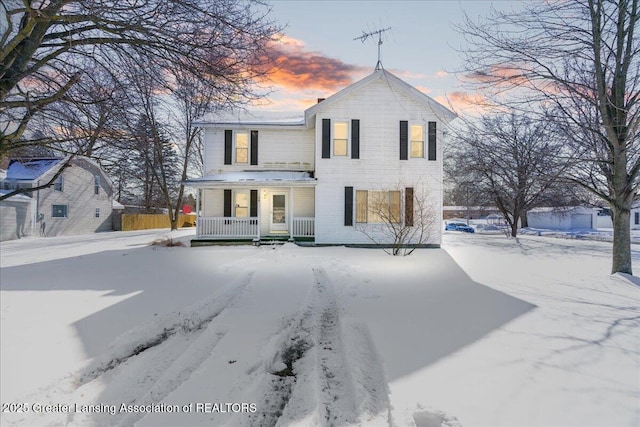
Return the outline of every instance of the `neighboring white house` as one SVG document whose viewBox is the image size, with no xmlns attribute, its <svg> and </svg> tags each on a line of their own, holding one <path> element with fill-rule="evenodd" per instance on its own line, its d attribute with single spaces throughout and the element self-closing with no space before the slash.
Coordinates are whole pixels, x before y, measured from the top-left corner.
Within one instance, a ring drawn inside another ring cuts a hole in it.
<svg viewBox="0 0 640 427">
<path fill-rule="evenodd" d="M 632 230 L 640 230 L 640 201 L 637 201 L 632 204 L 632 207 L 630 213 L 630 226 Z M 601 209 L 598 215 L 598 228 L 612 228 L 613 226 L 612 219 L 610 215 L 610 211 L 607 209 Z"/>
<path fill-rule="evenodd" d="M 0 202 L 0 241 L 9 240 L 31 235 L 42 235 L 46 236 L 80 234 L 112 230 L 112 183 L 102 168 L 95 162 L 86 158 L 73 158 L 69 166 L 59 176 L 53 185 L 47 188 L 13 196 Z M 55 158 L 38 158 L 36 159 L 17 159 L 10 162 L 5 174 L 0 179 L 0 189 L 5 194 L 19 188 L 33 188 L 48 183 L 65 163 L 65 159 Z"/>
<path fill-rule="evenodd" d="M 227 118 L 221 117 L 198 124 L 205 129 L 204 160 L 205 176 L 187 181 L 188 185 L 197 188 L 197 239 L 256 239 L 278 236 L 313 238 L 317 244 L 366 244 L 372 241 L 362 232 L 380 220 L 371 209 L 371 200 L 382 200 L 405 221 L 412 221 L 414 212 L 411 208 L 414 198 L 426 196 L 437 217 L 428 244 L 440 245 L 441 238 L 443 129 L 457 116 L 440 104 L 387 71 L 381 69 L 312 106 L 296 119 L 278 120 Z"/>
<path fill-rule="evenodd" d="M 597 221 L 598 209 L 579 206 L 572 207 L 543 207 L 533 209 L 527 212 L 528 227 L 535 228 L 559 230 L 584 230 L 595 229 L 597 226 Z"/>
</svg>

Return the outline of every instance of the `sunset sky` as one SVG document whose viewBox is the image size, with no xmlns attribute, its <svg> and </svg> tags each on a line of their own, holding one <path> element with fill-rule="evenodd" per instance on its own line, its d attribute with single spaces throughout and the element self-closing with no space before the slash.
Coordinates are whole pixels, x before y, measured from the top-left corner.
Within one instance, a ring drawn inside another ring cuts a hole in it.
<svg viewBox="0 0 640 427">
<path fill-rule="evenodd" d="M 487 13 L 491 7 L 501 10 L 517 8 L 521 1 L 442 0 L 386 1 L 314 1 L 272 0 L 270 18 L 286 27 L 282 39 L 273 46 L 274 55 L 278 58 L 279 70 L 271 76 L 273 93 L 269 97 L 270 104 L 264 105 L 260 109 L 284 111 L 301 111 L 309 107 L 320 97 L 326 97 L 374 71 L 377 60 L 377 38 L 371 38 L 363 43 L 353 38 L 378 29 L 392 27 L 383 35 L 382 60 L 383 67 L 445 105 L 455 108 L 458 113 L 464 107 L 466 92 L 455 73 L 463 67 L 461 54 L 455 51 L 465 44 L 462 36 L 455 31 L 453 25 L 461 23 L 465 12 L 474 19 Z"/>
</svg>

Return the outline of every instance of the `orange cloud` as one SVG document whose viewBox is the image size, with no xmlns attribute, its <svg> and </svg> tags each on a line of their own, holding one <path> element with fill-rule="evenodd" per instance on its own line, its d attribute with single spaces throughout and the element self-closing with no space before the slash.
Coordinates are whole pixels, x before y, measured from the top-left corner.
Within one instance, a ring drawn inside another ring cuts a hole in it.
<svg viewBox="0 0 640 427">
<path fill-rule="evenodd" d="M 327 56 L 319 52 L 307 51 L 304 42 L 283 35 L 277 41 L 273 42 L 268 46 L 269 56 L 274 65 L 269 74 L 269 80 L 274 84 L 290 89 L 318 90 L 334 92 L 352 83 L 354 76 L 363 72 L 367 68 L 346 63 L 338 59 Z"/>
</svg>

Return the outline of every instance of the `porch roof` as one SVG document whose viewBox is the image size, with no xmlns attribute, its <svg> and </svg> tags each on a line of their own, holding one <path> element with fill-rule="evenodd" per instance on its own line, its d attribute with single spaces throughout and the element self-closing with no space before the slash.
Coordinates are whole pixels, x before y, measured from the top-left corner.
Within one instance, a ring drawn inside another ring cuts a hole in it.
<svg viewBox="0 0 640 427">
<path fill-rule="evenodd" d="M 318 180 L 312 177 L 309 172 L 277 171 L 246 171 L 244 172 L 230 172 L 211 175 L 191 179 L 184 181 L 185 185 L 197 188 L 225 187 L 232 186 L 236 187 L 241 186 L 256 185 L 274 187 L 305 186 L 315 186 Z"/>
</svg>

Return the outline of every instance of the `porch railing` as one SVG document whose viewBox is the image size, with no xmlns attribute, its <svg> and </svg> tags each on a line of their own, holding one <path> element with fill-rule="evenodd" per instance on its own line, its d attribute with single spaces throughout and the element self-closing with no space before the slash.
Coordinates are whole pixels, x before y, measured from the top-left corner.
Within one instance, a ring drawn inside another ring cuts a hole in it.
<svg viewBox="0 0 640 427">
<path fill-rule="evenodd" d="M 315 235 L 315 228 L 314 230 L 315 222 L 315 217 L 298 217 L 293 219 L 293 221 L 291 233 L 293 237 L 309 237 Z"/>
<path fill-rule="evenodd" d="M 258 237 L 258 222 L 257 218 L 214 217 L 199 217 L 197 220 L 197 232 L 199 237 L 216 237 L 223 238 L 227 237 L 231 238 L 235 237 L 239 238 Z"/>
<path fill-rule="evenodd" d="M 258 218 L 214 217 L 197 217 L 197 233 L 198 237 L 211 238 L 256 238 L 258 235 Z M 293 237 L 313 237 L 315 234 L 315 217 L 294 217 L 291 225 L 290 234 Z"/>
</svg>

